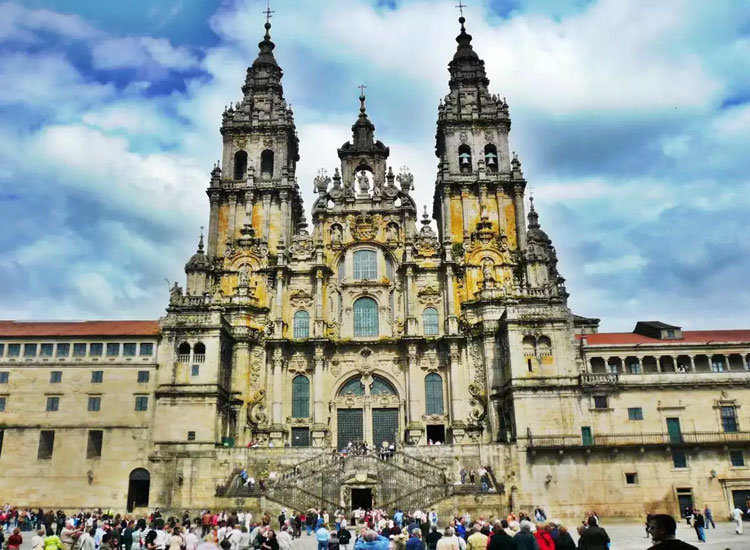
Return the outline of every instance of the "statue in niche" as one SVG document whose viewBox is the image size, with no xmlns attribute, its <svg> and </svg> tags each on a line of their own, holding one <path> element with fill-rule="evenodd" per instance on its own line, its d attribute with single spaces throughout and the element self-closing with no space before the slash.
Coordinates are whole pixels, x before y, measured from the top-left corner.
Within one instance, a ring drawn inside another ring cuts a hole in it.
<svg viewBox="0 0 750 550">
<path fill-rule="evenodd" d="M 342 240 L 342 230 L 340 225 L 335 224 L 331 226 L 330 234 L 330 238 L 331 244 L 337 245 L 341 244 Z"/>
<path fill-rule="evenodd" d="M 240 268 L 238 278 L 239 286 L 246 286 L 248 285 L 250 270 L 248 264 L 243 264 Z"/>
<path fill-rule="evenodd" d="M 363 169 L 357 177 L 357 181 L 359 190 L 362 194 L 369 194 L 370 183 L 366 173 Z"/>
<path fill-rule="evenodd" d="M 387 225 L 386 230 L 386 241 L 391 242 L 398 241 L 398 227 L 392 223 Z"/>
<path fill-rule="evenodd" d="M 375 182 L 373 186 L 373 198 L 378 197 L 380 197 L 382 192 L 381 185 L 377 182 Z"/>
<path fill-rule="evenodd" d="M 494 274 L 493 276 L 494 267 L 493 262 L 488 258 L 484 258 L 482 265 L 482 274 L 483 278 L 482 285 L 484 289 L 489 289 L 494 288 L 495 283 Z"/>
<path fill-rule="evenodd" d="M 344 187 L 345 195 L 348 198 L 354 198 L 355 196 L 355 190 L 352 182 L 347 182 L 349 183 L 345 183 Z"/>
</svg>

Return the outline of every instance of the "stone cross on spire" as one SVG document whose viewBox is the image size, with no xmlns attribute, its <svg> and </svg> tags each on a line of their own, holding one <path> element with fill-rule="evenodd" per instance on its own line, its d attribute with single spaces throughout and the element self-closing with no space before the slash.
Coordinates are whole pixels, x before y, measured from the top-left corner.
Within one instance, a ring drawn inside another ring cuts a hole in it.
<svg viewBox="0 0 750 550">
<path fill-rule="evenodd" d="M 266 23 L 270 23 L 270 19 L 275 11 L 270 10 L 270 0 L 268 0 L 267 3 L 267 8 L 265 11 L 261 12 L 266 15 Z"/>
<path fill-rule="evenodd" d="M 360 113 L 365 113 L 365 95 L 364 90 L 368 87 L 363 84 L 357 87 L 360 89 L 360 94 L 359 98 L 360 102 Z"/>
<path fill-rule="evenodd" d="M 460 0 L 458 5 L 454 6 L 460 10 L 460 16 L 463 17 L 463 8 L 467 7 L 467 5 L 462 4 L 462 1 Z"/>
</svg>

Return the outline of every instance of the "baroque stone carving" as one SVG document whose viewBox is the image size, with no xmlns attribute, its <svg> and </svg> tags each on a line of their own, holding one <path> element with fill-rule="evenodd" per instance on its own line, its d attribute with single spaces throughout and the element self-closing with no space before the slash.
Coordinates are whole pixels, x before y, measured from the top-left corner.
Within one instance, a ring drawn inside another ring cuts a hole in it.
<svg viewBox="0 0 750 550">
<path fill-rule="evenodd" d="M 292 242 L 289 248 L 289 253 L 294 260 L 306 260 L 312 258 L 314 251 L 314 247 L 312 239 L 305 230 L 304 233 L 300 232 L 292 237 Z"/>
<path fill-rule="evenodd" d="M 442 299 L 442 295 L 437 287 L 433 285 L 429 285 L 417 291 L 417 296 L 420 303 L 427 305 L 439 305 Z"/>
<path fill-rule="evenodd" d="M 427 206 L 425 205 L 421 222 L 422 226 L 416 239 L 414 247 L 415 254 L 420 257 L 432 257 L 437 256 L 440 248 L 439 242 L 437 236 L 434 231 L 430 226 L 429 214 L 427 212 Z"/>
<path fill-rule="evenodd" d="M 267 416 L 265 412 L 265 407 L 264 403 L 265 399 L 265 390 L 259 389 L 253 396 L 248 403 L 247 416 L 249 423 L 257 427 L 267 423 Z"/>
<path fill-rule="evenodd" d="M 352 233 L 355 239 L 359 241 L 370 240 L 374 239 L 376 233 L 375 218 L 370 214 L 364 213 L 357 215 L 354 219 L 352 230 Z"/>
<path fill-rule="evenodd" d="M 291 292 L 289 296 L 289 301 L 292 306 L 296 308 L 299 307 L 308 307 L 312 305 L 313 301 L 313 296 L 309 293 L 302 289 L 298 289 Z"/>
</svg>

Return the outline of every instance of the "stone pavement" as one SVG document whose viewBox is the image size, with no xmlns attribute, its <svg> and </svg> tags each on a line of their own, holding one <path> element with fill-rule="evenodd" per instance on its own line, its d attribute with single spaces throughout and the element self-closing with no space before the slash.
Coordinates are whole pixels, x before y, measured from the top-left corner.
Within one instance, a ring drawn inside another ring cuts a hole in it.
<svg viewBox="0 0 750 550">
<path fill-rule="evenodd" d="M 745 522 L 744 535 L 735 535 L 733 524 L 728 522 L 717 522 L 717 530 L 711 529 L 706 531 L 707 543 L 699 543 L 695 532 L 692 528 L 688 528 L 683 520 L 678 526 L 677 537 L 686 542 L 697 547 L 701 550 L 750 550 L 750 522 Z M 647 550 L 653 543 L 645 535 L 644 525 L 631 523 L 609 523 L 605 521 L 602 526 L 606 529 L 612 541 L 610 550 Z M 306 536 L 303 531 L 301 538 L 294 541 L 293 550 L 316 550 L 317 546 L 314 536 Z M 573 539 L 577 541 L 577 534 L 573 533 Z M 353 548 L 352 543 L 349 550 Z"/>
</svg>

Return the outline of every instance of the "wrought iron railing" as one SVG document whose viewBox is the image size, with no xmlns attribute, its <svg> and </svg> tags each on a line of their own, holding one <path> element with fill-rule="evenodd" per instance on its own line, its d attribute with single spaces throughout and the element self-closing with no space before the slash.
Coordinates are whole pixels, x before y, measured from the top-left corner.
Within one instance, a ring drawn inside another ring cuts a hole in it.
<svg viewBox="0 0 750 550">
<path fill-rule="evenodd" d="M 619 373 L 584 373 L 580 375 L 580 381 L 581 385 L 588 385 L 617 384 L 619 380 Z"/>
<path fill-rule="evenodd" d="M 679 434 L 657 433 L 620 434 L 593 435 L 589 437 L 583 437 L 579 434 L 554 435 L 530 436 L 526 438 L 528 449 L 592 448 L 638 446 L 668 446 L 691 445 L 709 445 L 733 443 L 750 443 L 750 432 L 737 432 L 684 432 Z"/>
</svg>

